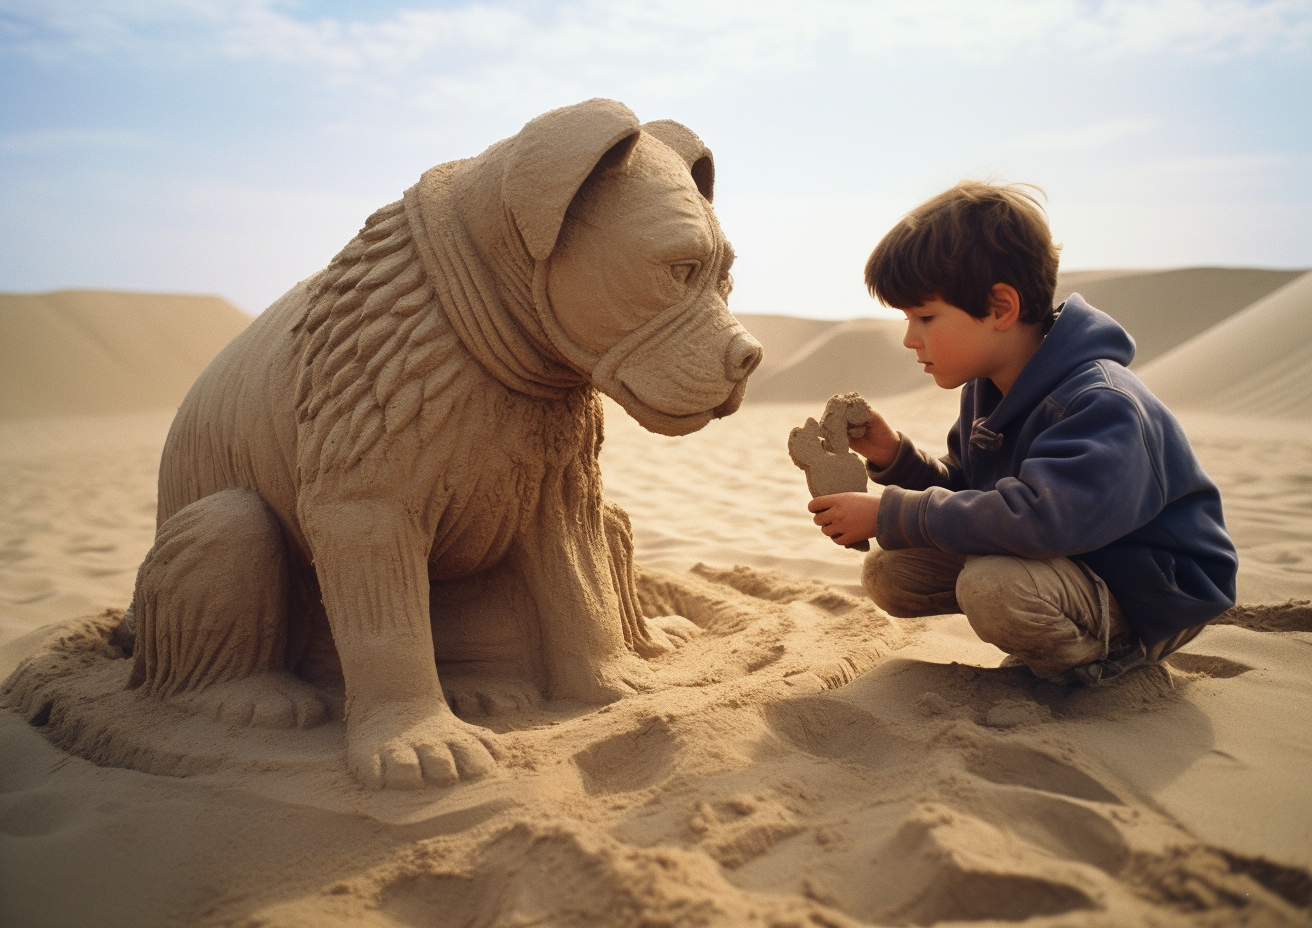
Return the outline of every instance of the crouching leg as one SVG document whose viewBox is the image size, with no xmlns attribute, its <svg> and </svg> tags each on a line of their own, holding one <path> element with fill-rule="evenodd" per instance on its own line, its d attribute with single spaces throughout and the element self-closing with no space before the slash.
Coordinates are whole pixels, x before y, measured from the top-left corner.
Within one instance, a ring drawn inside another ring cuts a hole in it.
<svg viewBox="0 0 1312 928">
<path fill-rule="evenodd" d="M 155 543 L 139 570 L 131 610 L 135 631 L 134 668 L 128 685 L 146 694 L 182 704 L 224 721 L 267 727 L 309 727 L 325 719 L 326 708 L 313 689 L 287 671 L 288 603 L 289 584 L 287 554 L 280 525 L 258 494 L 249 490 L 225 490 L 197 501 L 176 513 L 159 528 Z"/>
<path fill-rule="evenodd" d="M 1058 680 L 1068 671 L 1101 659 L 1132 644 L 1135 638 L 1119 607 L 1101 579 L 1069 558 L 1035 560 L 1004 556 L 969 557 L 957 581 L 956 596 L 973 629 L 982 638 L 1025 664 L 1039 677 Z"/>
<path fill-rule="evenodd" d="M 892 616 L 902 618 L 955 614 L 961 612 L 956 593 L 957 580 L 967 559 L 963 556 L 928 548 L 915 548 L 886 551 L 876 548 L 863 561 L 862 584 L 875 604 Z"/>
</svg>

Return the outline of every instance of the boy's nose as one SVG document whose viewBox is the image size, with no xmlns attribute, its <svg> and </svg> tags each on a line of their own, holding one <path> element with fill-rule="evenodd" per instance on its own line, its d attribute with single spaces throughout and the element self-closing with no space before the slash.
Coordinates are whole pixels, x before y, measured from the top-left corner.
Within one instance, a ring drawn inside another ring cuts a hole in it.
<svg viewBox="0 0 1312 928">
<path fill-rule="evenodd" d="M 911 324 L 908 324 L 902 343 L 907 349 L 915 350 L 920 347 L 920 340 L 913 335 Z"/>
</svg>

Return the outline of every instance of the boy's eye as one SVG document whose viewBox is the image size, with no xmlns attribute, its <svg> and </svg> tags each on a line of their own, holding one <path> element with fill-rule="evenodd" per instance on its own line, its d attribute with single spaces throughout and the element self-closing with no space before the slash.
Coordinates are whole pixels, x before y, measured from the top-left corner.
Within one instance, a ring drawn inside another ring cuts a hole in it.
<svg viewBox="0 0 1312 928">
<path fill-rule="evenodd" d="M 935 317 L 930 315 L 917 316 L 919 322 L 926 323 L 930 321 Z"/>
<path fill-rule="evenodd" d="M 680 262 L 670 266 L 671 272 L 677 281 L 681 284 L 686 284 L 701 266 L 698 262 Z"/>
</svg>

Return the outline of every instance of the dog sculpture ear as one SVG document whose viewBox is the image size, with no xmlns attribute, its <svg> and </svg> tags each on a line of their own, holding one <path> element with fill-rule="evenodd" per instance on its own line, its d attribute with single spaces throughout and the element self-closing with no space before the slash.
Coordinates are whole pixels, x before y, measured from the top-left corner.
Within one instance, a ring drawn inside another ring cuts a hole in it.
<svg viewBox="0 0 1312 928">
<path fill-rule="evenodd" d="M 643 124 L 640 128 L 676 152 L 688 166 L 698 190 L 709 203 L 713 200 L 714 174 L 713 155 L 698 136 L 684 125 L 672 120 L 659 120 Z"/>
<path fill-rule="evenodd" d="M 615 101 L 598 98 L 548 112 L 530 121 L 515 138 L 504 168 L 501 194 L 532 257 L 544 261 L 554 249 L 567 209 L 578 190 L 602 158 L 615 149 L 614 158 L 623 160 L 636 142 L 640 131 L 638 119 L 626 106 Z"/>
</svg>

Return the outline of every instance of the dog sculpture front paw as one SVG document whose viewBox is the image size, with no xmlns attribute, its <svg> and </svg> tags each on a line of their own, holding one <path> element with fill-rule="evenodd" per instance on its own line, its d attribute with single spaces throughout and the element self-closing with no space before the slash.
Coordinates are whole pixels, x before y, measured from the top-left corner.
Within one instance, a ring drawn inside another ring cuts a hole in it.
<svg viewBox="0 0 1312 928">
<path fill-rule="evenodd" d="M 265 672 L 248 677 L 212 685 L 196 693 L 187 694 L 174 700 L 193 710 L 202 712 L 222 722 L 265 728 L 308 728 L 318 725 L 326 719 L 328 712 L 323 700 L 309 685 L 286 672 Z"/>
<path fill-rule="evenodd" d="M 592 666 L 572 668 L 567 673 L 558 673 L 553 688 L 553 697 L 572 699 L 592 705 L 608 704 L 638 693 L 651 690 L 654 686 L 653 673 L 647 662 L 633 654 L 623 654 Z"/>
<path fill-rule="evenodd" d="M 439 701 L 396 701 L 381 703 L 362 709 L 355 705 L 348 709 L 348 759 L 351 771 L 364 786 L 375 789 L 418 789 L 428 786 L 443 786 L 483 777 L 497 766 L 489 749 L 490 733 L 462 722 L 453 715 L 444 701 Z"/>
</svg>

